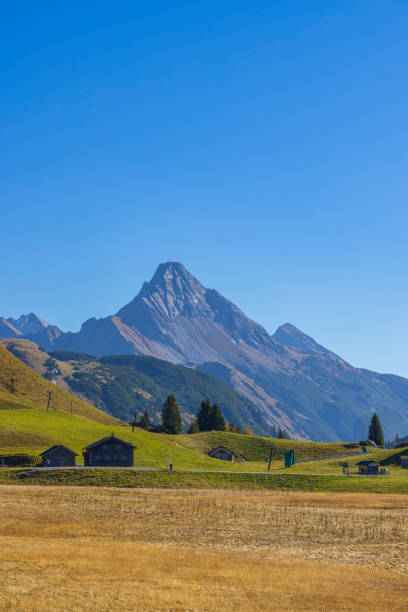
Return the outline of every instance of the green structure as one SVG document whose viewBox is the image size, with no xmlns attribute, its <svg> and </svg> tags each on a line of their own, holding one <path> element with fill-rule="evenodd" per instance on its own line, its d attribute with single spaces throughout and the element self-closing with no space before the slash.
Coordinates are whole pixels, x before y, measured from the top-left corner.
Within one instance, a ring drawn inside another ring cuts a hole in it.
<svg viewBox="0 0 408 612">
<path fill-rule="evenodd" d="M 294 449 L 292 449 L 285 452 L 285 467 L 287 468 L 292 466 L 295 462 L 295 453 Z"/>
</svg>

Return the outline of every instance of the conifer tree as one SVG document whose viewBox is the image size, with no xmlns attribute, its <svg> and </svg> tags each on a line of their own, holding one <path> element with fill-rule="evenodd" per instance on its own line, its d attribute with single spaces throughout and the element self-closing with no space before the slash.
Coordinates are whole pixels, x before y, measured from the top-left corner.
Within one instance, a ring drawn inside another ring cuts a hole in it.
<svg viewBox="0 0 408 612">
<path fill-rule="evenodd" d="M 145 411 L 144 414 L 142 414 L 140 422 L 140 426 L 145 429 L 148 429 L 150 425 L 149 417 L 148 416 L 147 411 Z"/>
<path fill-rule="evenodd" d="M 247 425 L 244 430 L 243 433 L 246 435 L 252 435 L 253 433 L 251 427 L 248 425 Z"/>
<path fill-rule="evenodd" d="M 278 436 L 277 434 L 278 439 L 284 439 L 285 437 L 285 435 L 282 429 L 280 428 L 279 427 Z"/>
<path fill-rule="evenodd" d="M 167 398 L 163 406 L 161 417 L 162 423 L 162 427 L 164 432 L 170 434 L 179 434 L 182 430 L 182 423 L 180 414 L 178 406 L 175 398 L 173 394 L 167 396 Z"/>
<path fill-rule="evenodd" d="M 384 437 L 382 428 L 378 414 L 374 413 L 371 420 L 368 431 L 368 439 L 371 440 L 377 444 L 377 446 L 384 447 Z"/>
<path fill-rule="evenodd" d="M 197 421 L 192 421 L 189 426 L 187 433 L 190 434 L 200 433 L 200 429 L 198 425 Z"/>
<path fill-rule="evenodd" d="M 225 420 L 217 404 L 215 404 L 210 408 L 209 417 L 209 431 L 225 431 L 225 424 L 226 426 Z"/>
<path fill-rule="evenodd" d="M 210 424 L 211 426 L 210 419 L 211 405 L 209 399 L 203 399 L 201 402 L 200 409 L 197 415 L 197 421 L 200 431 L 210 431 L 211 429 Z"/>
</svg>

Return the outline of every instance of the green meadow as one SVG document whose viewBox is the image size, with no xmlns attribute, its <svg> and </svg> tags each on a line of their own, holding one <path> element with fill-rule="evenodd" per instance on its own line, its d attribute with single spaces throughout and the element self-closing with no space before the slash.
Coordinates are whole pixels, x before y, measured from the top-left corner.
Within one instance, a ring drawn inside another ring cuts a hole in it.
<svg viewBox="0 0 408 612">
<path fill-rule="evenodd" d="M 55 444 L 64 444 L 77 453 L 77 464 L 82 464 L 82 447 L 112 434 L 134 444 L 134 466 L 160 468 L 160 472 L 140 472 L 129 470 L 65 470 L 30 473 L 30 477 L 21 479 L 21 468 L 1 471 L 0 482 L 26 482 L 48 484 L 89 484 L 119 486 L 131 486 L 267 488 L 332 491 L 405 492 L 408 482 L 408 471 L 401 469 L 399 459 L 402 450 L 373 450 L 363 458 L 373 458 L 389 469 L 390 477 L 357 477 L 357 464 L 363 457 L 356 443 L 324 443 L 275 439 L 222 432 L 213 432 L 174 436 L 152 433 L 139 428 L 132 429 L 128 424 L 106 414 L 54 385 L 33 371 L 0 346 L 0 457 L 11 465 L 13 457 L 24 455 L 27 465 L 40 463 L 39 454 Z M 241 463 L 231 463 L 211 458 L 208 454 L 211 449 L 221 445 L 231 449 L 236 455 L 246 459 Z M 283 460 L 285 451 L 294 448 L 297 460 L 314 459 L 285 469 Z M 348 461 L 352 477 L 342 476 L 343 461 Z M 9 386 L 11 377 L 18 379 L 18 388 L 11 394 Z M 272 452 L 271 469 L 269 474 L 265 460 Z M 52 399 L 48 410 L 46 399 L 50 392 Z M 174 470 L 170 475 L 167 469 L 170 460 Z M 344 457 L 332 458 L 336 454 Z"/>
</svg>

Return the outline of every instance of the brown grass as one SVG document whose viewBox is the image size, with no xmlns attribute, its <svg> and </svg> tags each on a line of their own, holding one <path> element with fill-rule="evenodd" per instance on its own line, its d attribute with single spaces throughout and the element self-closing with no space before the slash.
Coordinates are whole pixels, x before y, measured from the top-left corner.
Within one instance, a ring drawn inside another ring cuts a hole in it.
<svg viewBox="0 0 408 612">
<path fill-rule="evenodd" d="M 301 610 L 363 610 L 367 605 L 379 610 L 404 610 L 408 598 L 408 522 L 405 496 L 289 493 L 250 491 L 139 490 L 60 487 L 5 487 L 0 487 L 0 609 L 21 610 Z"/>
</svg>

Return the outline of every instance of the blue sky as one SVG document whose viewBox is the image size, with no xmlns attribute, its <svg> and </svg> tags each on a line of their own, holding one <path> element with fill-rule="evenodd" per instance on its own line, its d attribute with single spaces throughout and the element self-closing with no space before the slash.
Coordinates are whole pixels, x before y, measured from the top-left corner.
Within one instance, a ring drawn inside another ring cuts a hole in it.
<svg viewBox="0 0 408 612">
<path fill-rule="evenodd" d="M 179 260 L 207 286 L 215 287 L 271 332 L 288 320 L 357 366 L 408 375 L 407 262 L 408 4 L 404 1 L 328 1 L 144 2 L 4 2 L 0 30 L 1 237 L 0 252 L 3 263 L 0 315 L 12 317 L 32 310 L 66 330 L 77 330 L 87 317 L 111 315 L 132 298 L 161 261 Z"/>
</svg>

